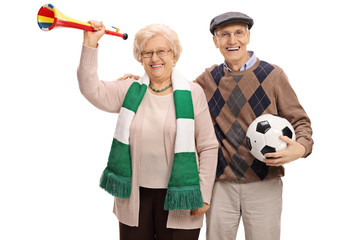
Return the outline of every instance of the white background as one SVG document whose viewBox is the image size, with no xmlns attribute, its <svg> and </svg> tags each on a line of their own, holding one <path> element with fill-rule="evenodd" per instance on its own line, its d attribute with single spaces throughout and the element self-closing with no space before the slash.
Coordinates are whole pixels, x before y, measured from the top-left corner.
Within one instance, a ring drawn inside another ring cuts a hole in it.
<svg viewBox="0 0 360 240">
<path fill-rule="evenodd" d="M 283 179 L 284 183 L 282 226 L 282 240 L 360 239 L 359 226 L 359 177 L 360 159 L 358 154 L 359 138 L 359 60 L 358 8 L 353 1 L 310 0 L 296 1 L 266 0 L 208 1 L 135 1 L 54 0 L 50 2 L 66 15 L 84 21 L 92 19 L 103 20 L 106 26 L 114 25 L 130 35 L 127 41 L 111 36 L 105 36 L 100 40 L 99 59 L 99 77 L 105 80 L 114 80 L 126 73 L 143 74 L 142 66 L 132 57 L 133 36 L 141 27 L 153 23 L 165 23 L 177 31 L 184 49 L 177 66 L 189 79 L 194 79 L 207 67 L 223 61 L 221 54 L 214 46 L 208 29 L 210 20 L 216 15 L 229 11 L 241 11 L 254 18 L 255 22 L 251 35 L 249 50 L 254 50 L 257 57 L 280 66 L 284 69 L 301 102 L 312 121 L 315 145 L 311 156 L 286 165 L 286 175 Z M 0 240 L 21 239 L 53 240 L 60 239 L 118 239 L 118 223 L 112 212 L 113 198 L 98 187 L 100 175 L 106 164 L 116 121 L 116 115 L 100 111 L 87 102 L 79 92 L 76 75 L 82 43 L 82 31 L 68 28 L 59 28 L 45 33 L 38 28 L 36 18 L 39 8 L 48 2 L 34 0 L 4 1 L 0 6 L 1 18 L 0 57 L 1 61 L 0 114 Z M 237 239 L 244 239 L 241 225 Z M 200 239 L 205 239 L 205 226 L 201 232 Z"/>
</svg>

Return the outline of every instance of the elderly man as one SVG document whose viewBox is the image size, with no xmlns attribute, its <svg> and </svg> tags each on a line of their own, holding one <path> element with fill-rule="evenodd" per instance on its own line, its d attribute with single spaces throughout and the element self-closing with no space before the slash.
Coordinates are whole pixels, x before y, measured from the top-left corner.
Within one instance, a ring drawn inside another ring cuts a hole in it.
<svg viewBox="0 0 360 240">
<path fill-rule="evenodd" d="M 253 51 L 246 51 L 250 40 L 250 31 L 254 22 L 252 18 L 240 12 L 227 12 L 212 19 L 210 25 L 210 31 L 213 35 L 214 45 L 218 48 L 225 59 L 224 63 L 206 69 L 195 81 L 204 89 L 213 121 L 216 134 L 220 144 L 218 155 L 217 177 L 213 192 L 210 209 L 207 216 L 207 240 L 235 240 L 241 216 L 243 218 L 246 240 L 271 240 L 280 239 L 280 223 L 282 207 L 282 182 L 281 178 L 284 174 L 284 164 L 291 162 L 299 158 L 308 156 L 312 150 L 313 140 L 310 120 L 302 107 L 283 70 L 277 66 L 258 59 Z M 280 138 L 287 143 L 287 149 L 274 153 L 265 154 L 266 159 L 255 159 L 246 147 L 245 134 L 248 127 L 255 118 L 266 113 L 279 115 L 290 121 L 295 130 L 296 142 L 284 136 Z"/>
</svg>

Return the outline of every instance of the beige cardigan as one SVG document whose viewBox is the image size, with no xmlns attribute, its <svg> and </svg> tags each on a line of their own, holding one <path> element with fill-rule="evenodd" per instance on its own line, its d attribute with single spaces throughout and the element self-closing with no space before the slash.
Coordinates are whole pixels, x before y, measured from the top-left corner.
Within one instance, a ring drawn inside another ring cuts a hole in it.
<svg viewBox="0 0 360 240">
<path fill-rule="evenodd" d="M 191 82 L 191 89 L 195 118 L 195 136 L 197 156 L 201 190 L 204 202 L 210 203 L 211 196 L 216 172 L 218 144 L 213 128 L 212 122 L 204 92 L 200 86 Z M 127 91 L 134 79 L 129 79 L 121 81 L 100 81 L 97 74 L 97 59 L 98 49 L 83 46 L 80 62 L 78 69 L 78 80 L 81 93 L 95 106 L 100 109 L 108 112 L 119 113 L 124 98 Z M 115 198 L 114 212 L 120 222 L 130 226 L 138 226 L 139 218 L 139 179 L 141 148 L 141 127 L 144 113 L 142 104 L 141 103 L 130 127 L 130 139 L 132 166 L 132 185 L 131 194 L 129 199 L 121 199 Z M 192 229 L 201 228 L 203 221 L 203 217 L 195 218 L 190 216 L 190 210 L 176 210 L 169 212 L 167 224 L 167 228 L 188 229 Z M 171 170 L 174 152 L 176 122 L 173 98 L 165 122 L 165 128 L 170 130 L 164 132 L 166 157 Z"/>
</svg>

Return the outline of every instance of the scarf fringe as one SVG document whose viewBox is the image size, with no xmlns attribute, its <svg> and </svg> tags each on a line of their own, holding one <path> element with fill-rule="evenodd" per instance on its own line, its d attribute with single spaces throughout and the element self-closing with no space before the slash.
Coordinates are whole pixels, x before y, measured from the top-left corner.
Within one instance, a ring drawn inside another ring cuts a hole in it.
<svg viewBox="0 0 360 240">
<path fill-rule="evenodd" d="M 103 173 L 100 180 L 100 187 L 112 195 L 118 198 L 128 198 L 130 197 L 131 189 L 131 178 L 122 177 L 118 175 L 112 171 L 107 168 L 103 171 Z"/>
<path fill-rule="evenodd" d="M 201 192 L 199 186 L 195 186 L 191 187 L 188 186 L 184 187 L 168 188 L 167 193 L 165 200 L 164 209 L 167 210 L 184 210 L 201 208 L 203 205 L 203 201 Z"/>
</svg>

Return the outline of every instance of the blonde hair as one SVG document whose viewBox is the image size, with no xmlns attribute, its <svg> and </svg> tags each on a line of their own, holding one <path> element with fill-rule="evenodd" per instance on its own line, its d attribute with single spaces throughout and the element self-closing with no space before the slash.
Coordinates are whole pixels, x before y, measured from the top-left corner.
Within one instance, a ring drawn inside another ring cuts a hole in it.
<svg viewBox="0 0 360 240">
<path fill-rule="evenodd" d="M 156 36 L 161 36 L 165 37 L 168 41 L 171 49 L 174 55 L 175 61 L 176 62 L 177 62 L 179 58 L 182 51 L 182 49 L 178 36 L 174 30 L 173 30 L 169 27 L 163 24 L 151 24 L 141 29 L 136 33 L 134 41 L 133 54 L 136 60 L 140 62 L 142 62 L 142 57 L 141 52 L 143 51 L 148 40 Z"/>
</svg>

